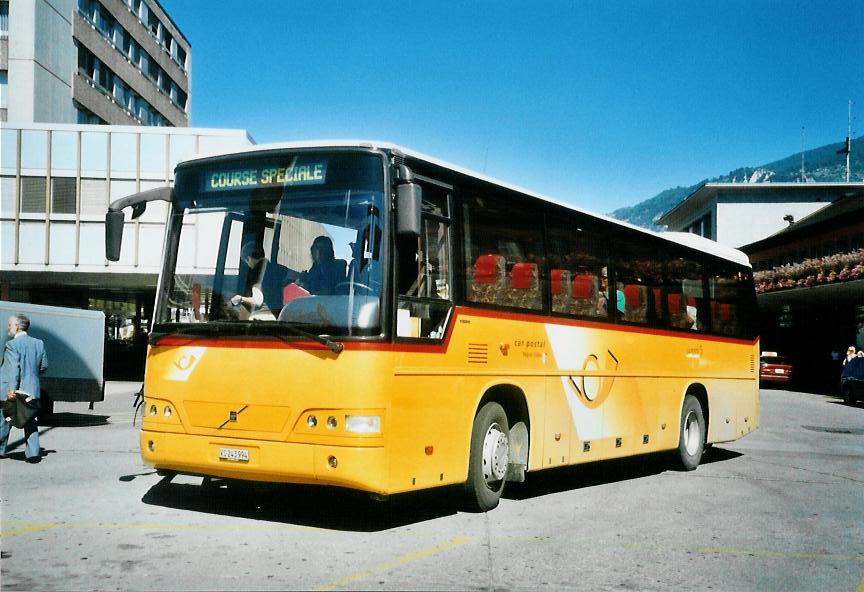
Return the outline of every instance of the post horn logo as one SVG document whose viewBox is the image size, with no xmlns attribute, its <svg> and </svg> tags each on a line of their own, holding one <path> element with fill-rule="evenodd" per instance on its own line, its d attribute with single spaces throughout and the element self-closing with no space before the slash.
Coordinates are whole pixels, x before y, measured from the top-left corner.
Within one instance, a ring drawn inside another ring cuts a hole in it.
<svg viewBox="0 0 864 592">
<path fill-rule="evenodd" d="M 177 358 L 174 362 L 175 366 L 182 371 L 186 371 L 190 369 L 195 363 L 197 359 L 195 355 L 184 354 Z"/>
</svg>

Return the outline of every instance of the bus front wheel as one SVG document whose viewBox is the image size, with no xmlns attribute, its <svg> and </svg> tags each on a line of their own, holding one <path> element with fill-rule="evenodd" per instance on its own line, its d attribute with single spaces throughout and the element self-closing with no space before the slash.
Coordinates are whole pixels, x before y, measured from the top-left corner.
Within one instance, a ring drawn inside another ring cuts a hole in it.
<svg viewBox="0 0 864 592">
<path fill-rule="evenodd" d="M 678 452 L 680 463 L 683 469 L 687 471 L 693 470 L 699 466 L 705 447 L 706 435 L 706 427 L 701 403 L 695 396 L 687 394 L 682 407 Z"/>
<path fill-rule="evenodd" d="M 509 425 L 505 410 L 497 403 L 491 402 L 484 405 L 476 415 L 473 424 L 471 439 L 468 478 L 466 484 L 469 510 L 485 512 L 497 507 L 504 488 L 509 462 Z"/>
</svg>

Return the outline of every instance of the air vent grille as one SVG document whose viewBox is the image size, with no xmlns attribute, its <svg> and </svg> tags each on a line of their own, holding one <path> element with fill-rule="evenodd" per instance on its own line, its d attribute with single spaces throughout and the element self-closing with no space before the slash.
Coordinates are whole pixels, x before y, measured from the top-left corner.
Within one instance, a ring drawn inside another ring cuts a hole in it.
<svg viewBox="0 0 864 592">
<path fill-rule="evenodd" d="M 468 364 L 486 364 L 488 361 L 488 344 L 472 343 L 468 343 Z"/>
<path fill-rule="evenodd" d="M 755 356 L 752 354 L 750 354 L 749 359 L 749 370 L 751 374 L 756 372 L 755 371 Z"/>
</svg>

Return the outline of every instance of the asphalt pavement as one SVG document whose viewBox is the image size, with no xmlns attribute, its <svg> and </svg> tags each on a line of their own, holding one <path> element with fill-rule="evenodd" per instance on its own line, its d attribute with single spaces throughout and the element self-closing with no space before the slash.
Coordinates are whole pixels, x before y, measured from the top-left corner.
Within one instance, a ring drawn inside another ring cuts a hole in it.
<svg viewBox="0 0 864 592">
<path fill-rule="evenodd" d="M 1 590 L 254 590 L 274 589 L 498 590 L 864 590 L 864 405 L 849 406 L 832 397 L 778 390 L 763 390 L 761 429 L 737 442 L 715 446 L 695 472 L 676 472 L 665 454 L 530 474 L 527 483 L 509 485 L 499 508 L 485 515 L 461 512 L 457 489 L 432 490 L 376 502 L 361 494 L 336 489 L 268 484 L 234 484 L 189 477 L 163 478 L 141 462 L 132 402 L 138 383 L 109 383 L 105 402 L 88 411 L 87 404 L 57 403 L 55 418 L 41 429 L 43 462 L 33 465 L 23 462 L 22 431 L 13 429 L 11 457 L 0 462 L 0 532 L 2 536 Z"/>
</svg>

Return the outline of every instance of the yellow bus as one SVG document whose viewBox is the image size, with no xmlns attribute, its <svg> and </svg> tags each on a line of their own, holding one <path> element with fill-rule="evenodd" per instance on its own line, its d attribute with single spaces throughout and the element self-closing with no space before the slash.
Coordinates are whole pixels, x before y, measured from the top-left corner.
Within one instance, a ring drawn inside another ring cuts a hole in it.
<svg viewBox="0 0 864 592">
<path fill-rule="evenodd" d="M 707 445 L 738 439 L 759 426 L 757 307 L 750 264 L 744 254 L 691 234 L 657 233 L 578 209 L 394 145 L 370 142 L 324 142 L 258 146 L 242 152 L 190 160 L 177 165 L 175 185 L 114 201 L 106 217 L 106 249 L 111 260 L 119 257 L 125 207 L 140 215 L 150 200 L 168 200 L 170 211 L 144 383 L 145 406 L 140 439 L 143 460 L 161 473 L 347 487 L 383 496 L 444 485 L 464 484 L 469 507 L 485 512 L 497 506 L 506 481 L 522 481 L 535 470 L 671 450 L 686 471 L 696 468 Z"/>
</svg>

